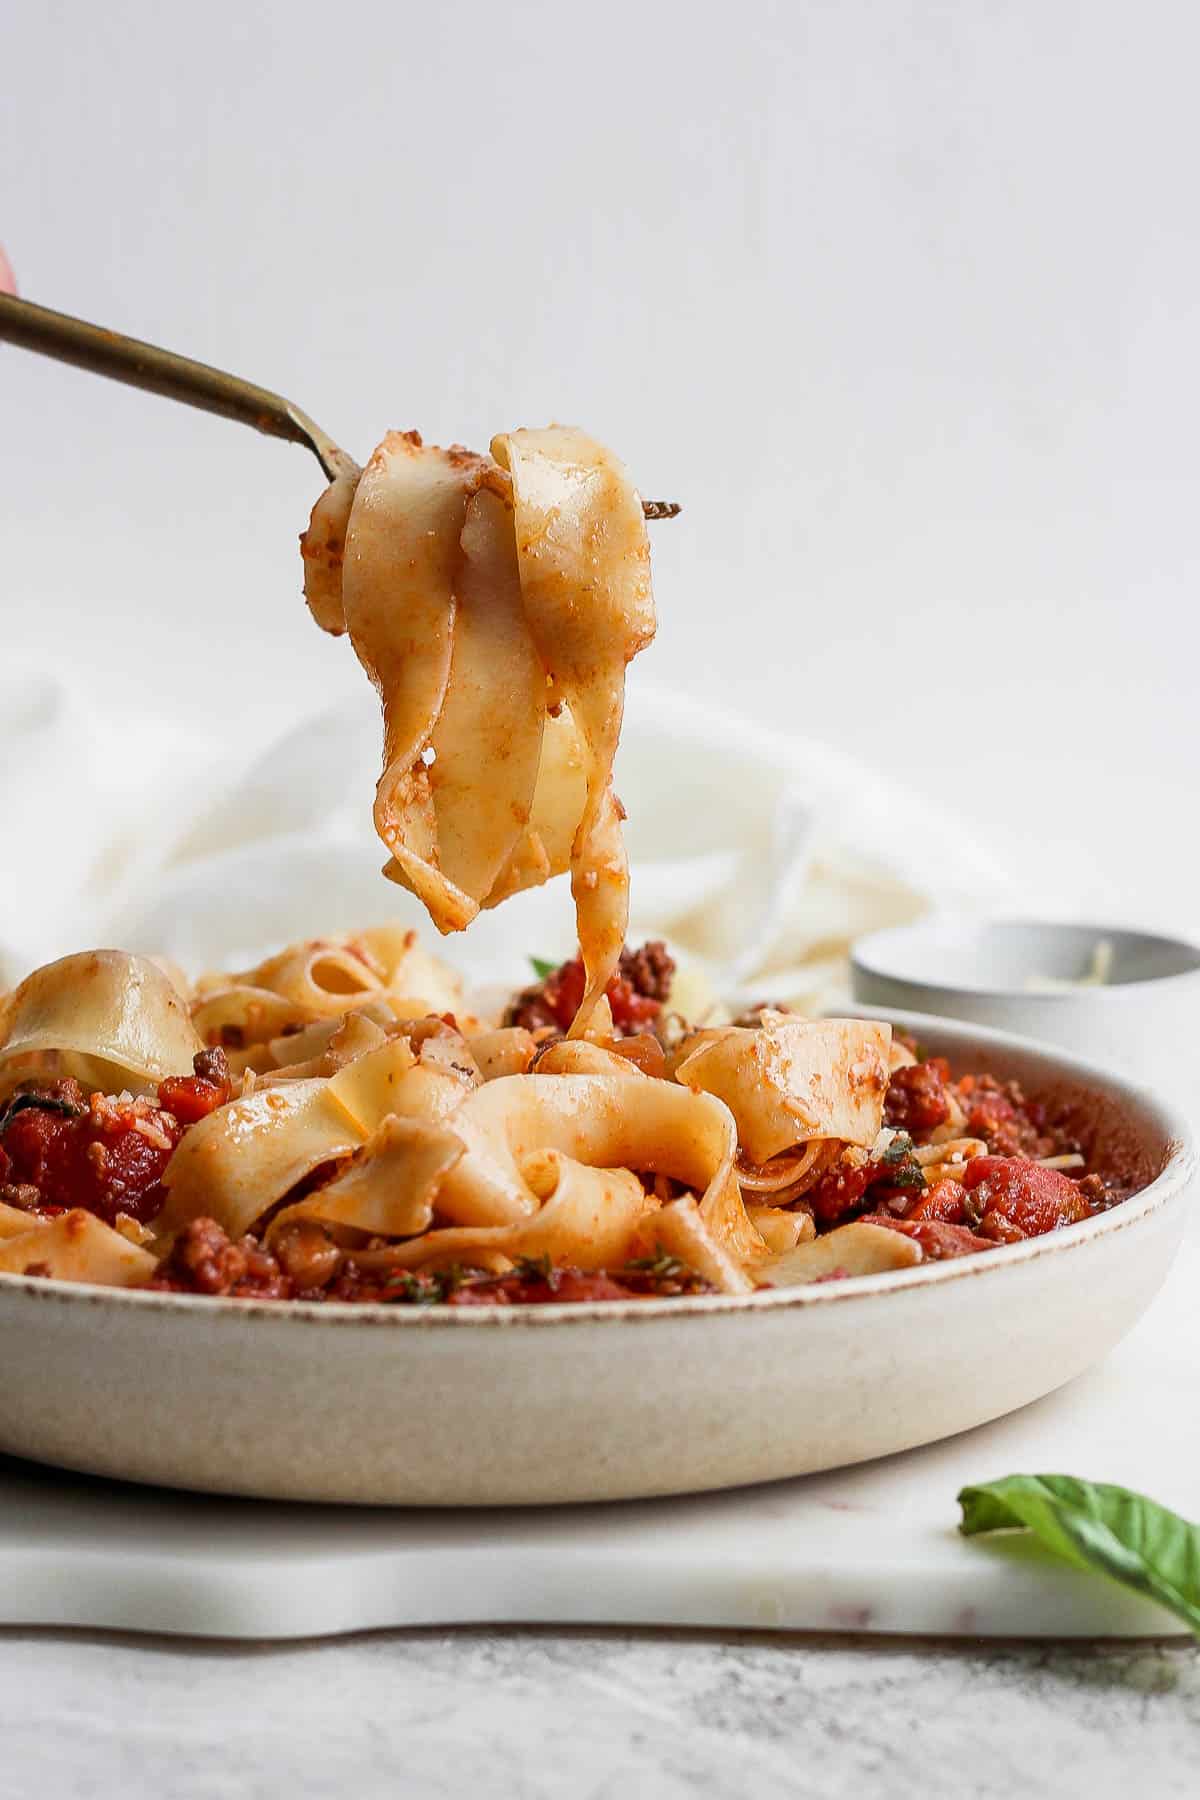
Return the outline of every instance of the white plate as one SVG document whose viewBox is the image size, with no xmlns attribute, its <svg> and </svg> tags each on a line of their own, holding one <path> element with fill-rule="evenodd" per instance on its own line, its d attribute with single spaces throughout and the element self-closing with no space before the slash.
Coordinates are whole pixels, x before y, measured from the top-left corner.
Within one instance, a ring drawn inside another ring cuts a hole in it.
<svg viewBox="0 0 1200 1800">
<path fill-rule="evenodd" d="M 1011 1037 L 915 1015 L 894 1015 L 961 1071 L 984 1068 L 1089 1106 L 1102 1142 L 1141 1165 L 1149 1186 L 1109 1214 L 1038 1240 L 955 1261 L 879 1276 L 752 1296 L 509 1309 L 422 1309 L 220 1301 L 0 1276 L 0 1450 L 68 1467 L 142 1481 L 238 1495 L 374 1504 L 471 1505 L 601 1500 L 716 1489 L 836 1467 L 934 1441 L 1014 1410 L 1081 1373 L 1125 1334 L 1160 1286 L 1183 1232 L 1196 1163 L 1185 1122 L 1170 1109 L 1105 1072 Z"/>
</svg>

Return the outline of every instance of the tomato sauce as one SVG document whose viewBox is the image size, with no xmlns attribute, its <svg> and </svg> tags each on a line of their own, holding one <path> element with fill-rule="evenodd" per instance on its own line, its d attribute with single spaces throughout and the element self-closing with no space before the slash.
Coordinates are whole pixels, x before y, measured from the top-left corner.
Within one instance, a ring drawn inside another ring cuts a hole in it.
<svg viewBox="0 0 1200 1800">
<path fill-rule="evenodd" d="M 974 1159 L 966 1167 L 961 1180 L 967 1196 L 967 1212 L 977 1220 L 976 1228 L 983 1236 L 1006 1242 L 1044 1234 L 1090 1217 L 1091 1209 L 1077 1184 L 1061 1171 L 1019 1158 L 988 1156 Z"/>
<path fill-rule="evenodd" d="M 1068 1124 L 1021 1090 L 986 1073 L 953 1078 L 943 1058 L 925 1058 L 893 1072 L 885 1101 L 886 1131 L 870 1151 L 845 1147 L 812 1187 L 793 1197 L 822 1233 L 859 1218 L 907 1236 L 929 1261 L 953 1258 L 1055 1231 L 1109 1207 L 1126 1192 L 1109 1175 L 1087 1170 Z M 545 1259 L 520 1259 L 500 1273 L 474 1267 L 409 1271 L 388 1260 L 393 1247 L 381 1238 L 356 1246 L 315 1221 L 292 1223 L 269 1246 L 254 1233 L 232 1241 L 215 1219 L 200 1217 L 181 1230 L 150 1284 L 155 1288 L 236 1298 L 326 1300 L 404 1305 L 511 1306 L 675 1296 L 713 1291 L 695 1271 L 663 1253 L 608 1270 L 554 1267 Z M 165 1202 L 164 1172 L 180 1139 L 233 1097 L 234 1086 L 222 1048 L 198 1053 L 191 1075 L 164 1078 L 153 1098 L 89 1094 L 69 1078 L 25 1084 L 0 1107 L 0 1202 L 43 1217 L 83 1208 L 112 1226 L 125 1219 L 148 1225 Z M 615 1029 L 609 1043 L 650 1075 L 664 1073 L 667 1036 L 652 1029 L 669 994 L 673 965 L 663 945 L 626 953 L 607 990 Z M 517 1000 L 544 1040 L 569 1027 L 584 990 L 584 969 L 578 957 L 563 964 Z M 296 1200 L 336 1172 L 336 1162 L 313 1170 L 286 1198 Z M 1079 1173 L 1045 1165 L 1058 1157 Z"/>
<path fill-rule="evenodd" d="M 196 1058 L 198 1069 L 192 1076 L 166 1079 L 159 1085 L 157 1105 L 144 1097 L 87 1095 L 76 1081 L 65 1078 L 13 1096 L 0 1116 L 0 1197 L 34 1212 L 52 1216 L 73 1208 L 85 1209 L 112 1226 L 122 1214 L 144 1224 L 153 1219 L 163 1204 L 162 1174 L 185 1130 L 230 1098 L 231 1084 L 223 1052 L 206 1052 Z"/>
<path fill-rule="evenodd" d="M 676 966 L 661 942 L 653 941 L 636 951 L 623 950 L 618 968 L 605 989 L 617 1035 L 634 1035 L 651 1029 L 669 995 Z M 505 1022 L 535 1030 L 567 1033 L 582 1002 L 587 982 L 582 960 L 576 956 L 550 971 L 539 985 L 522 991 L 508 1010 Z"/>
<path fill-rule="evenodd" d="M 52 1214 L 74 1208 L 85 1209 L 112 1225 L 121 1213 L 145 1223 L 160 1210 L 163 1198 L 160 1178 L 183 1131 L 175 1117 L 145 1102 L 122 1103 L 97 1094 L 71 1112 L 30 1103 L 11 1117 L 3 1134 L 3 1153 L 9 1168 L 4 1172 L 4 1184 L 37 1191 L 35 1210 Z"/>
</svg>

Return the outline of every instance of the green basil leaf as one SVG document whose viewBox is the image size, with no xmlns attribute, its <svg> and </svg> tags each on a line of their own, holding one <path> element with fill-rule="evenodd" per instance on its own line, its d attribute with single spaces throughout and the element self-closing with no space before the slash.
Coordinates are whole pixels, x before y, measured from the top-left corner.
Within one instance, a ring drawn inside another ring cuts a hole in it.
<svg viewBox="0 0 1200 1800">
<path fill-rule="evenodd" d="M 527 1257 L 517 1257 L 514 1262 L 513 1273 L 521 1279 L 533 1282 L 538 1281 L 553 1285 L 555 1271 L 552 1259 L 548 1253 L 540 1256 Z"/>
<path fill-rule="evenodd" d="M 530 956 L 529 960 L 532 967 L 539 980 L 543 981 L 556 972 L 560 965 L 556 962 L 545 960 L 535 956 Z"/>
<path fill-rule="evenodd" d="M 927 1185 L 922 1167 L 913 1160 L 903 1163 L 890 1173 L 889 1185 L 901 1189 L 922 1189 Z"/>
<path fill-rule="evenodd" d="M 0 1109 L 0 1136 L 4 1133 L 13 1118 L 23 1111 L 33 1109 L 45 1111 L 69 1118 L 83 1117 L 83 1109 L 57 1096 L 34 1091 L 18 1092 Z"/>
<path fill-rule="evenodd" d="M 1076 1567 L 1099 1572 L 1171 1610 L 1200 1638 L 1200 1527 L 1145 1496 L 1116 1485 L 1094 1483 L 1063 1475 L 1016 1475 L 962 1489 L 957 1498 L 963 1511 L 959 1529 L 967 1536 L 1016 1530 L 1030 1531 L 1045 1547 Z"/>
</svg>

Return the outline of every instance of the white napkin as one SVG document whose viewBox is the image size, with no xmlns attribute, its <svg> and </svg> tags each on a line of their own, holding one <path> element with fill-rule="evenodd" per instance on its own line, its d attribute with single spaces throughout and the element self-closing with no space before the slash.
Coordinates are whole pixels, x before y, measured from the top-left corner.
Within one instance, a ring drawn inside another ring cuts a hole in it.
<svg viewBox="0 0 1200 1800">
<path fill-rule="evenodd" d="M 370 808 L 381 755 L 381 727 L 373 695 L 309 719 L 248 762 L 221 718 L 207 740 L 153 716 L 114 715 L 79 682 L 32 669 L 0 676 L 0 986 L 40 962 L 82 947 L 108 945 L 171 956 L 192 971 L 246 962 L 286 941 L 395 919 L 433 930 L 413 897 L 383 879 Z M 706 961 L 719 991 L 813 1003 L 837 991 L 849 942 L 863 932 L 944 906 L 958 911 L 1011 906 L 1016 898 L 997 861 L 960 825 L 881 775 L 811 739 L 777 733 L 633 679 L 617 772 L 633 865 L 631 941 L 655 934 Z M 442 949 L 473 983 L 529 980 L 528 955 L 563 956 L 573 948 L 573 913 L 565 877 L 494 910 Z"/>
</svg>

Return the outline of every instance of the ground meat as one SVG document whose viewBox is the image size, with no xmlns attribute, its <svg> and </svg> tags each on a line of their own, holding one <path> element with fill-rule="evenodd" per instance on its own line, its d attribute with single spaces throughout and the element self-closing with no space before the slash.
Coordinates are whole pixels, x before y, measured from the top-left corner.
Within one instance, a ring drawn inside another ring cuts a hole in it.
<svg viewBox="0 0 1200 1800">
<path fill-rule="evenodd" d="M 635 951 L 623 949 L 618 970 L 609 981 L 606 991 L 617 1036 L 650 1030 L 670 992 L 675 965 L 662 941 L 652 941 Z M 587 981 L 581 959 L 575 957 L 560 965 L 539 984 L 521 991 L 510 1004 L 503 1023 L 536 1032 L 549 1030 L 567 1032 L 582 1001 Z"/>
<path fill-rule="evenodd" d="M 623 950 L 620 962 L 620 973 L 631 985 L 635 993 L 663 1004 L 669 1000 L 676 966 L 664 943 L 653 939 L 635 951 Z"/>
<path fill-rule="evenodd" d="M 217 1047 L 198 1052 L 193 1061 L 193 1075 L 189 1077 L 169 1077 L 158 1085 L 159 1105 L 172 1114 L 185 1126 L 195 1123 L 229 1101 L 232 1095 L 232 1079 L 224 1049 Z"/>
<path fill-rule="evenodd" d="M 968 1076 L 956 1084 L 955 1090 L 966 1114 L 965 1135 L 982 1138 L 996 1156 L 1038 1159 L 1077 1151 L 1080 1146 L 1070 1131 L 1048 1120 L 1045 1106 L 1028 1098 L 1018 1082 L 1012 1081 L 1002 1084 L 990 1075 Z"/>
<path fill-rule="evenodd" d="M 1084 1176 L 1077 1184 L 1081 1195 L 1087 1203 L 1092 1214 L 1108 1210 L 1128 1197 L 1130 1189 L 1109 1177 L 1093 1172 Z"/>
<path fill-rule="evenodd" d="M 225 1050 L 220 1047 L 212 1047 L 196 1054 L 193 1059 L 193 1072 L 195 1077 L 218 1086 L 230 1087 L 232 1081 L 231 1074 Z"/>
<path fill-rule="evenodd" d="M 943 1058 L 933 1058 L 893 1071 L 885 1098 L 884 1120 L 887 1125 L 913 1133 L 935 1130 L 950 1117 L 950 1103 L 946 1088 L 949 1069 Z"/>
<path fill-rule="evenodd" d="M 409 1292 L 392 1294 L 388 1291 L 390 1283 L 395 1281 L 400 1272 L 393 1271 L 390 1278 L 388 1272 L 375 1269 L 364 1270 L 350 1254 L 342 1258 L 336 1275 L 323 1291 L 323 1298 L 333 1301 L 364 1304 L 377 1303 L 392 1299 L 408 1299 L 414 1302 L 434 1303 L 444 1297 L 431 1284 L 426 1287 L 421 1286 L 428 1278 L 403 1271 L 404 1280 L 411 1285 Z"/>
<path fill-rule="evenodd" d="M 519 992 L 509 1004 L 503 1016 L 503 1024 L 507 1026 L 518 1026 L 536 1035 L 549 1032 L 557 1034 L 560 1030 L 557 1015 L 546 996 L 544 983 Z"/>
<path fill-rule="evenodd" d="M 868 1215 L 867 1222 L 883 1226 L 902 1233 L 917 1242 L 927 1260 L 946 1260 L 995 1248 L 993 1242 L 976 1234 L 964 1226 L 933 1218 L 901 1220 L 885 1214 L 881 1215 Z"/>
<path fill-rule="evenodd" d="M 26 1183 L 13 1183 L 7 1180 L 7 1176 L 11 1171 L 11 1166 L 4 1152 L 0 1149 L 0 1203 L 18 1210 L 33 1212 L 39 1209 L 41 1204 L 40 1190 L 34 1185 Z"/>
<path fill-rule="evenodd" d="M 154 1289 L 225 1297 L 286 1300 L 295 1297 L 295 1286 L 272 1255 L 255 1239 L 247 1235 L 238 1242 L 232 1241 L 217 1221 L 202 1217 L 191 1220 L 180 1232 L 170 1252 L 149 1286 Z"/>
</svg>

